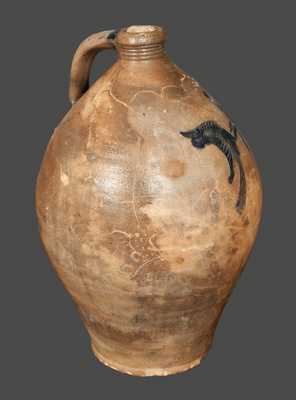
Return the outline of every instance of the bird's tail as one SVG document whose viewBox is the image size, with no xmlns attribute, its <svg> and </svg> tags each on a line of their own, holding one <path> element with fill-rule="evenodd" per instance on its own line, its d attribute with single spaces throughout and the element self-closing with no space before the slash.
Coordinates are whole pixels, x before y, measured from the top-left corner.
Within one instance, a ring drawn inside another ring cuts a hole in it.
<svg viewBox="0 0 296 400">
<path fill-rule="evenodd" d="M 240 157 L 236 157 L 236 161 L 237 161 L 239 167 L 240 177 L 240 183 L 238 199 L 236 204 L 236 208 L 240 214 L 245 206 L 246 200 L 246 180 L 244 170 Z"/>
</svg>

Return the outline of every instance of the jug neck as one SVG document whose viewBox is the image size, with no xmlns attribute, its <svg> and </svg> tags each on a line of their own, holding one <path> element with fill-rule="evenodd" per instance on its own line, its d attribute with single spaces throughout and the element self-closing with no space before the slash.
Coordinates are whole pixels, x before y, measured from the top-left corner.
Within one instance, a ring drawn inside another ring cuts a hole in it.
<svg viewBox="0 0 296 400">
<path fill-rule="evenodd" d="M 120 30 L 116 38 L 115 43 L 120 59 L 136 61 L 155 59 L 161 58 L 165 56 L 165 52 L 164 45 L 166 37 L 164 29 L 156 26 L 145 25 L 143 26 L 132 26 Z"/>
</svg>

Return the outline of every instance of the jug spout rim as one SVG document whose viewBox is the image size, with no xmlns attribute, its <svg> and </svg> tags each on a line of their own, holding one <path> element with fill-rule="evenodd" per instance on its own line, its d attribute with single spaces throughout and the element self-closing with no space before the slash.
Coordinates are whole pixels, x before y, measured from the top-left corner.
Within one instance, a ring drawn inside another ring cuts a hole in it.
<svg viewBox="0 0 296 400">
<path fill-rule="evenodd" d="M 120 45 L 135 46 L 151 45 L 155 44 L 159 44 L 164 42 L 166 38 L 166 33 L 163 27 L 152 25 L 132 25 L 121 29 L 117 35 L 116 39 L 116 43 Z"/>
</svg>

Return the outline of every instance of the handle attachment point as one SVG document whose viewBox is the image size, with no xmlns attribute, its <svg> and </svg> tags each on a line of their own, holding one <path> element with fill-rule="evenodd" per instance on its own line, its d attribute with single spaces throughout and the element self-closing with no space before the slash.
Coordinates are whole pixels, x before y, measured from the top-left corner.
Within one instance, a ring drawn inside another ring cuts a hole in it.
<svg viewBox="0 0 296 400">
<path fill-rule="evenodd" d="M 72 105 L 89 89 L 89 79 L 91 66 L 97 53 L 106 49 L 114 49 L 115 47 L 114 41 L 115 41 L 118 30 L 109 30 L 91 35 L 82 42 L 77 49 L 74 55 L 71 67 L 69 89 L 69 98 Z"/>
</svg>

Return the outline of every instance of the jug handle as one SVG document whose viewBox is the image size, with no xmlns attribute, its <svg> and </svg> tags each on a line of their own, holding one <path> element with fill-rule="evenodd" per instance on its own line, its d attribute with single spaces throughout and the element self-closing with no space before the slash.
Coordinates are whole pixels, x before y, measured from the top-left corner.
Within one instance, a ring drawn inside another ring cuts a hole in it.
<svg viewBox="0 0 296 400">
<path fill-rule="evenodd" d="M 91 66 L 97 53 L 103 50 L 116 48 L 114 42 L 117 32 L 116 30 L 109 30 L 93 34 L 87 38 L 80 44 L 75 53 L 72 61 L 69 86 L 69 98 L 71 103 L 73 104 L 89 89 L 89 79 Z"/>
</svg>

